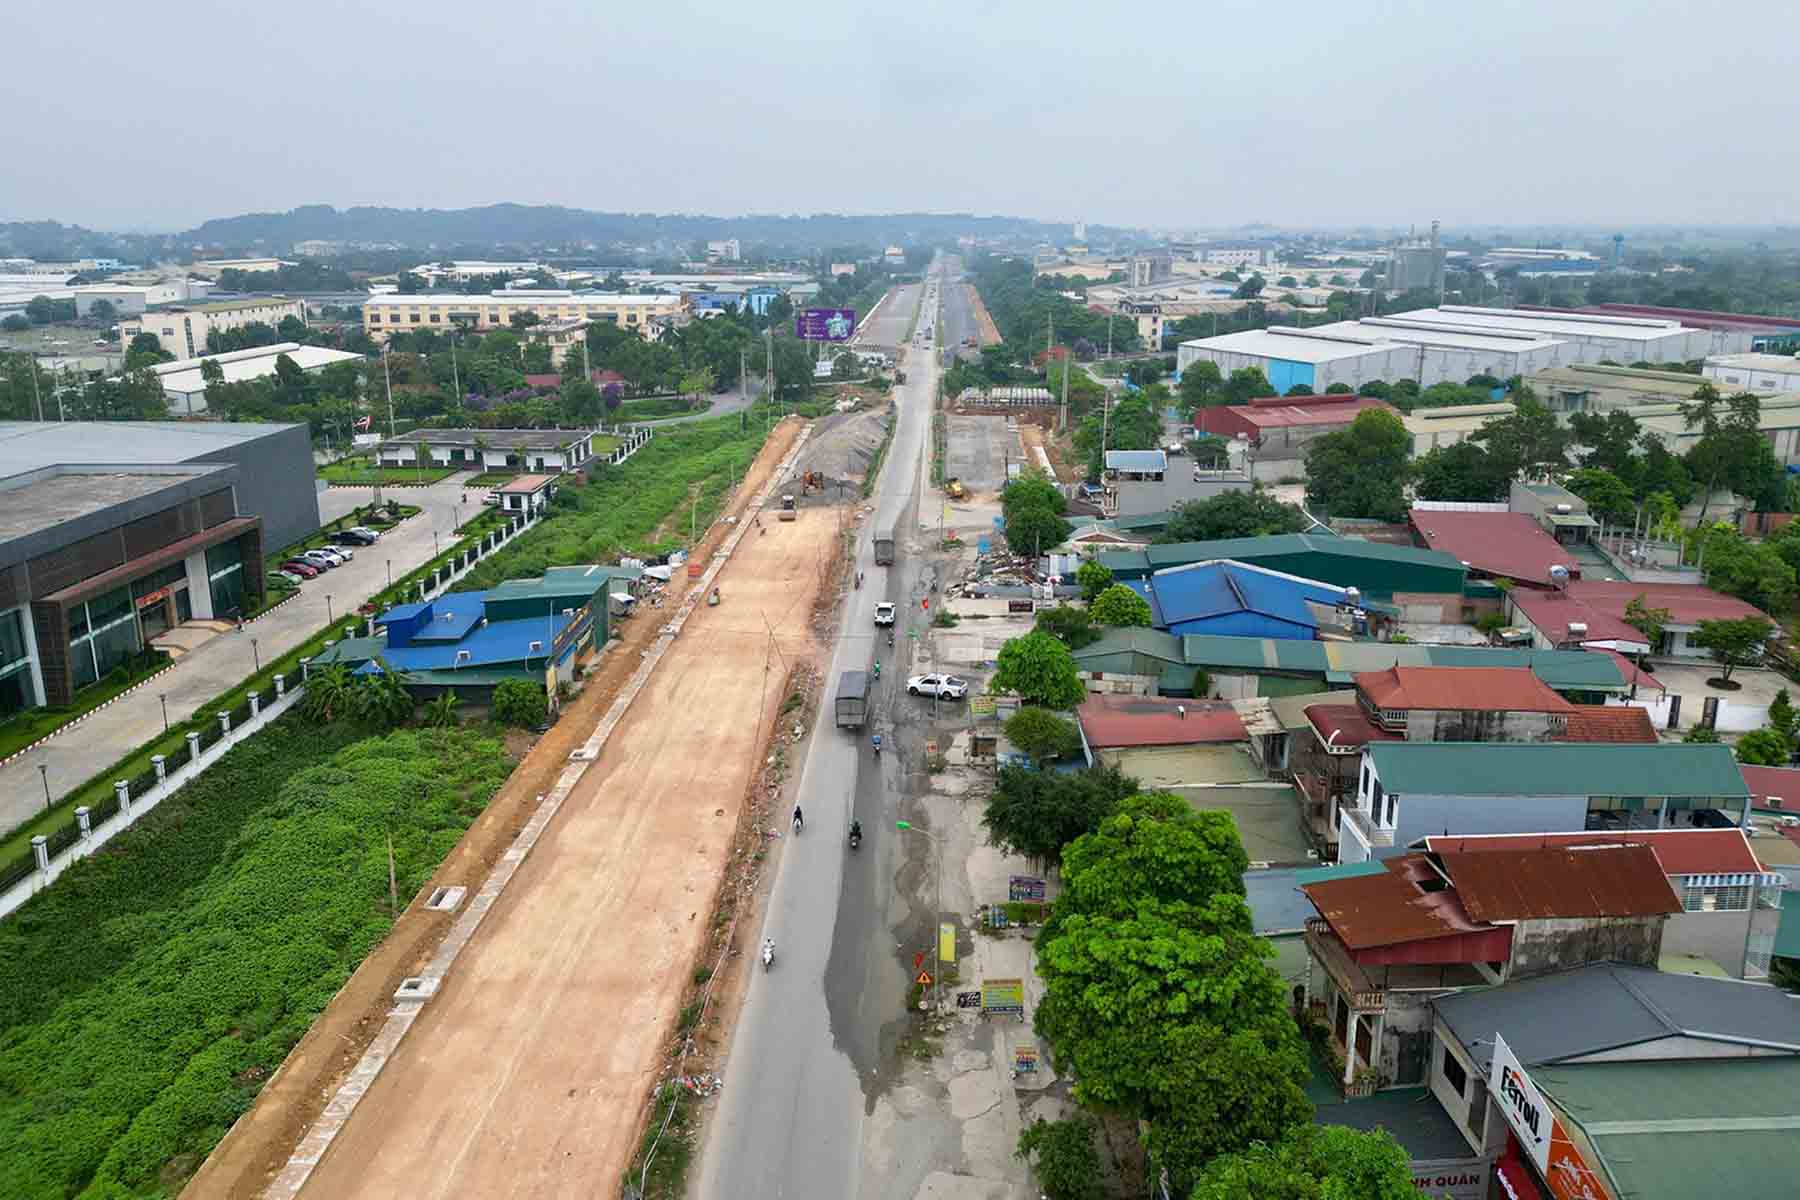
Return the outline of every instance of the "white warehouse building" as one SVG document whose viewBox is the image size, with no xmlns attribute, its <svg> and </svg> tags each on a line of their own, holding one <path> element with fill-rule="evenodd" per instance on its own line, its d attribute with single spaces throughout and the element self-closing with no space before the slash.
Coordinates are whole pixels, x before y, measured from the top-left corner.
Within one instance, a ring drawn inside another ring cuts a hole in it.
<svg viewBox="0 0 1800 1200">
<path fill-rule="evenodd" d="M 1321 394 L 1337 383 L 1356 389 L 1366 382 L 1415 379 L 1424 387 L 1444 381 L 1460 383 L 1479 373 L 1503 379 L 1576 363 L 1682 361 L 1705 356 L 1712 335 L 1667 319 L 1444 306 L 1308 328 L 1276 327 L 1184 342 L 1177 351 L 1178 372 L 1199 360 L 1213 361 L 1224 375 L 1243 367 L 1259 367 L 1280 395 L 1302 384 Z"/>
<path fill-rule="evenodd" d="M 1702 368 L 1702 375 L 1713 383 L 1721 392 L 1732 393 L 1747 391 L 1760 392 L 1800 392 L 1800 357 L 1768 353 L 1745 353 L 1708 356 Z"/>
</svg>

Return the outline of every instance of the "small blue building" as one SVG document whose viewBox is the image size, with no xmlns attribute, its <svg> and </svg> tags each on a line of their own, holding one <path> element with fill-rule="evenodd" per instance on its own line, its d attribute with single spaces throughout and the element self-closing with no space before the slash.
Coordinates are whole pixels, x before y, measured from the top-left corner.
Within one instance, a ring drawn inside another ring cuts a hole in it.
<svg viewBox="0 0 1800 1200">
<path fill-rule="evenodd" d="M 1358 593 L 1349 589 L 1231 560 L 1212 560 L 1160 570 L 1143 579 L 1126 582 L 1150 602 L 1153 627 L 1177 635 L 1211 635 L 1292 640 L 1317 640 L 1321 625 L 1347 635 L 1369 632 L 1370 611 Z"/>
<path fill-rule="evenodd" d="M 312 659 L 312 670 L 340 663 L 360 675 L 392 669 L 415 695 L 429 697 L 447 690 L 483 702 L 499 682 L 513 677 L 548 684 L 553 670 L 559 683 L 571 680 L 576 659 L 584 652 L 603 647 L 610 634 L 614 592 L 629 596 L 642 570 L 596 565 L 549 568 L 539 579 L 509 580 L 492 589 L 448 593 L 427 601 L 399 605 L 373 618 L 374 635 L 341 641 Z"/>
</svg>

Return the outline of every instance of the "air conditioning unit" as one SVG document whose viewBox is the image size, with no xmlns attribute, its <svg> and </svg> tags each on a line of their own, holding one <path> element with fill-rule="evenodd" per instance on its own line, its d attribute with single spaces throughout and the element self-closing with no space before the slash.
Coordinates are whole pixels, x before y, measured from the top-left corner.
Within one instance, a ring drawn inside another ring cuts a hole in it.
<svg viewBox="0 0 1800 1200">
<path fill-rule="evenodd" d="M 1556 514 L 1563 515 L 1567 515 L 1573 512 L 1573 508 L 1571 504 L 1564 502 L 1560 502 L 1554 505 Z"/>
<path fill-rule="evenodd" d="M 1588 625 L 1584 622 L 1570 622 L 1567 627 L 1568 636 L 1572 639 L 1584 638 L 1588 632 Z"/>
</svg>

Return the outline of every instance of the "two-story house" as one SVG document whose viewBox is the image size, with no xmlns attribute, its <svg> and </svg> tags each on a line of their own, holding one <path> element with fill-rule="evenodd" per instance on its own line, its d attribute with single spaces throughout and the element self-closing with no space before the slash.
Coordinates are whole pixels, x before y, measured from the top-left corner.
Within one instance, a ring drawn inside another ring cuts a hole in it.
<svg viewBox="0 0 1800 1200">
<path fill-rule="evenodd" d="M 1342 1083 L 1347 1093 L 1359 1094 L 1390 1086 L 1419 1086 L 1426 1078 L 1432 1034 L 1431 999 L 1464 988 L 1489 986 L 1586 963 L 1610 961 L 1655 967 L 1661 954 L 1665 922 L 1683 908 L 1653 850 L 1643 845 L 1609 845 L 1409 854 L 1382 862 L 1379 869 L 1301 886 L 1319 915 L 1304 924 L 1309 960 L 1306 994 L 1309 1011 L 1326 1022 L 1343 1061 Z"/>
<path fill-rule="evenodd" d="M 1353 805 L 1340 806 L 1338 862 L 1355 862 L 1392 856 L 1417 840 L 1435 834 L 1531 833 L 1542 831 L 1603 831 L 1744 826 L 1751 798 L 1729 747 L 1719 744 L 1598 744 L 1565 742 L 1451 744 L 1374 741 L 1363 748 Z"/>
<path fill-rule="evenodd" d="M 1644 709 L 1575 704 L 1556 692 L 1527 668 L 1397 667 L 1354 675 L 1355 703 L 1329 702 L 1306 709 L 1312 737 L 1298 737 L 1292 757 L 1295 782 L 1302 795 L 1302 824 L 1311 842 L 1327 859 L 1336 856 L 1340 810 L 1356 791 L 1363 747 L 1376 742 L 1543 742 L 1548 741 L 1654 743 L 1657 736 Z"/>
</svg>

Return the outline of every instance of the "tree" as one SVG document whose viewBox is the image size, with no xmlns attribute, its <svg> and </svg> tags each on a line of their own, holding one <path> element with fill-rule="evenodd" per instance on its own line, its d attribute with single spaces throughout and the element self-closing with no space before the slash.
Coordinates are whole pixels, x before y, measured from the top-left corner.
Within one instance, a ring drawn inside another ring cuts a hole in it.
<svg viewBox="0 0 1800 1200">
<path fill-rule="evenodd" d="M 1023 472 L 1004 486 L 1001 492 L 1002 514 L 1009 514 L 1016 507 L 1043 507 L 1058 515 L 1066 511 L 1067 502 L 1065 496 L 1042 470 L 1033 468 Z"/>
<path fill-rule="evenodd" d="M 1040 1118 L 1020 1133 L 1015 1156 L 1030 1163 L 1046 1200 L 1101 1200 L 1105 1194 L 1100 1159 L 1095 1147 L 1096 1125 L 1084 1116 L 1050 1122 Z"/>
<path fill-rule="evenodd" d="M 1026 705 L 1006 720 L 1002 727 L 1007 740 L 1036 764 L 1055 759 L 1080 751 L 1081 737 L 1073 724 L 1045 709 Z"/>
<path fill-rule="evenodd" d="M 543 723 L 547 715 L 547 698 L 542 686 L 525 679 L 506 679 L 497 684 L 492 695 L 491 707 L 494 719 L 504 725 L 521 728 L 534 728 Z"/>
<path fill-rule="evenodd" d="M 1233 370 L 1223 386 L 1222 402 L 1229 405 L 1245 405 L 1253 398 L 1266 397 L 1274 395 L 1274 389 L 1260 368 L 1247 367 Z"/>
<path fill-rule="evenodd" d="M 115 319 L 118 313 L 112 302 L 104 299 L 94 300 L 90 306 L 87 314 L 91 319 L 101 322 L 109 322 Z"/>
<path fill-rule="evenodd" d="M 1093 621 L 1089 611 L 1064 604 L 1038 611 L 1033 629 L 1053 635 L 1073 650 L 1082 648 L 1098 640 L 1101 634 L 1093 628 Z"/>
<path fill-rule="evenodd" d="M 1154 540 L 1158 543 L 1202 541 L 1303 532 L 1309 523 L 1299 508 L 1276 499 L 1273 494 L 1259 487 L 1246 490 L 1224 492 L 1205 500 L 1187 501 L 1175 507 L 1163 532 Z"/>
<path fill-rule="evenodd" d="M 592 382 L 584 378 L 578 378 L 563 385 L 561 392 L 562 409 L 574 425 L 591 424 L 598 421 L 602 408 L 602 398 L 599 391 Z"/>
<path fill-rule="evenodd" d="M 55 305 L 47 295 L 36 295 L 26 304 L 25 313 L 33 324 L 43 325 L 49 324 L 55 320 Z"/>
<path fill-rule="evenodd" d="M 1800 734 L 1800 711 L 1796 710 L 1792 704 L 1787 689 L 1783 688 L 1778 690 L 1769 707 L 1769 726 L 1793 743 Z"/>
<path fill-rule="evenodd" d="M 1409 437 L 1398 415 L 1383 409 L 1368 409 L 1358 414 L 1347 429 L 1316 438 L 1306 451 L 1308 501 L 1335 516 L 1353 516 L 1385 521 L 1403 521 L 1407 511 L 1405 486 L 1411 470 L 1408 458 Z"/>
<path fill-rule="evenodd" d="M 128 371 L 147 365 L 153 365 L 173 360 L 173 355 L 163 350 L 156 335 L 147 333 L 139 333 L 133 337 L 127 349 L 124 362 L 124 369 Z"/>
<path fill-rule="evenodd" d="M 1615 409 L 1603 414 L 1577 412 L 1569 415 L 1568 424 L 1576 442 L 1586 450 L 1579 458 L 1584 467 L 1607 470 L 1622 478 L 1635 475 L 1641 466 L 1635 452 L 1644 433 L 1637 419 L 1624 409 Z"/>
<path fill-rule="evenodd" d="M 1113 572 L 1094 559 L 1090 558 L 1084 561 L 1077 569 L 1075 577 L 1077 584 L 1081 587 L 1083 601 L 1091 604 L 1096 597 L 1114 582 Z"/>
<path fill-rule="evenodd" d="M 1529 388 L 1522 386 L 1517 392 L 1514 412 L 1488 422 L 1470 436 L 1485 445 L 1499 463 L 1504 465 L 1508 478 L 1539 478 L 1566 469 L 1570 435 L 1551 411 L 1537 400 Z"/>
<path fill-rule="evenodd" d="M 1774 728 L 1763 728 L 1746 732 L 1739 740 L 1735 748 L 1736 759 L 1741 763 L 1766 766 L 1787 766 L 1792 758 L 1794 746 L 1792 741 Z"/>
<path fill-rule="evenodd" d="M 1768 612 L 1784 612 L 1793 601 L 1796 590 L 1795 569 L 1788 563 L 1777 546 L 1749 541 L 1729 525 L 1719 524 L 1708 528 L 1696 529 L 1694 537 L 1708 586 L 1747 601 Z"/>
<path fill-rule="evenodd" d="M 22 332 L 31 329 L 31 320 L 26 316 L 19 313 L 10 313 L 4 319 L 0 319 L 0 329 L 9 332 Z"/>
<path fill-rule="evenodd" d="M 1113 584 L 1097 596 L 1088 611 L 1096 624 L 1115 627 L 1150 627 L 1153 615 L 1150 604 L 1145 598 L 1125 584 Z"/>
<path fill-rule="evenodd" d="M 1689 430 L 1699 429 L 1699 438 L 1685 456 L 1685 465 L 1704 490 L 1698 520 L 1702 523 L 1714 492 L 1722 486 L 1746 496 L 1756 497 L 1767 489 L 1772 475 L 1780 469 L 1773 456 L 1772 446 L 1760 432 L 1760 401 L 1755 395 L 1746 393 L 1733 396 L 1722 403 L 1719 394 L 1709 382 L 1699 385 L 1691 401 L 1681 407 L 1684 422 Z"/>
<path fill-rule="evenodd" d="M 1732 671 L 1738 667 L 1755 661 L 1761 656 L 1764 644 L 1775 627 L 1764 617 L 1745 617 L 1733 619 L 1702 620 L 1690 640 L 1693 645 L 1708 650 L 1711 658 L 1721 666 L 1721 675 L 1708 683 L 1729 684 Z"/>
<path fill-rule="evenodd" d="M 1420 500 L 1445 501 L 1499 502 L 1507 499 L 1511 480 L 1504 465 L 1478 443 L 1466 439 L 1449 446 L 1434 447 L 1413 464 L 1416 480 L 1415 495 Z"/>
<path fill-rule="evenodd" d="M 1266 286 L 1266 280 L 1259 274 L 1254 274 L 1242 282 L 1234 292 L 1234 297 L 1238 299 L 1256 299 Z"/>
<path fill-rule="evenodd" d="M 1221 389 L 1223 381 L 1219 367 L 1214 361 L 1201 359 L 1190 363 L 1181 375 L 1178 394 L 1184 415 L 1191 416 L 1193 410 L 1221 402 L 1223 398 Z"/>
<path fill-rule="evenodd" d="M 1276 1143 L 1259 1143 L 1246 1150 L 1217 1158 L 1204 1166 L 1189 1200 L 1412 1200 L 1422 1194 L 1414 1189 L 1410 1155 L 1384 1130 L 1363 1131 L 1335 1125 L 1304 1125 L 1298 1128 L 1286 1139 Z"/>
<path fill-rule="evenodd" d="M 298 705 L 303 717 L 315 723 L 327 723 L 348 716 L 347 703 L 353 684 L 348 668 L 341 662 L 320 669 L 307 671 L 304 690 Z"/>
<path fill-rule="evenodd" d="M 514 330 L 523 330 L 539 323 L 540 319 L 537 314 L 527 311 L 521 311 L 510 314 L 509 323 Z"/>
<path fill-rule="evenodd" d="M 1004 643 L 998 655 L 991 684 L 992 690 L 1015 693 L 1027 702 L 1055 709 L 1071 709 L 1085 700 L 1086 692 L 1069 647 L 1051 635 L 1035 631 Z"/>
<path fill-rule="evenodd" d="M 1587 502 L 1591 512 L 1597 516 L 1610 522 L 1623 524 L 1632 522 L 1637 510 L 1636 498 L 1631 489 L 1619 476 L 1604 468 L 1582 468 L 1570 473 L 1564 483 L 1567 489 Z"/>
<path fill-rule="evenodd" d="M 1005 519 L 1004 530 L 1009 545 L 1015 554 L 1038 556 L 1062 544 L 1070 535 L 1072 528 L 1067 521 L 1046 507 L 1023 506 L 1012 510 Z"/>
<path fill-rule="evenodd" d="M 1659 607 L 1648 607 L 1645 595 L 1641 594 L 1628 601 L 1623 612 L 1623 621 L 1643 634 L 1653 652 L 1660 646 L 1666 627 L 1672 618 L 1670 610 Z"/>
<path fill-rule="evenodd" d="M 1697 725 L 1690 729 L 1682 739 L 1685 744 L 1719 744 L 1722 740 L 1714 727 Z"/>
<path fill-rule="evenodd" d="M 424 712 L 424 721 L 428 726 L 442 728 L 453 727 L 457 722 L 456 710 L 460 702 L 454 691 L 446 690 L 425 705 Z"/>
<path fill-rule="evenodd" d="M 1001 768 L 982 819 L 989 843 L 1013 854 L 1031 859 L 1047 868 L 1059 866 L 1064 848 L 1076 839 L 1097 829 L 1118 807 L 1121 802 L 1139 791 L 1139 783 L 1111 766 L 1070 772 L 1054 772 L 1009 765 Z"/>
<path fill-rule="evenodd" d="M 355 677 L 360 680 L 349 692 L 350 713 L 364 726 L 378 730 L 392 729 L 410 719 L 414 708 L 413 698 L 390 665 L 379 656 L 375 660 L 378 671 Z"/>
</svg>

